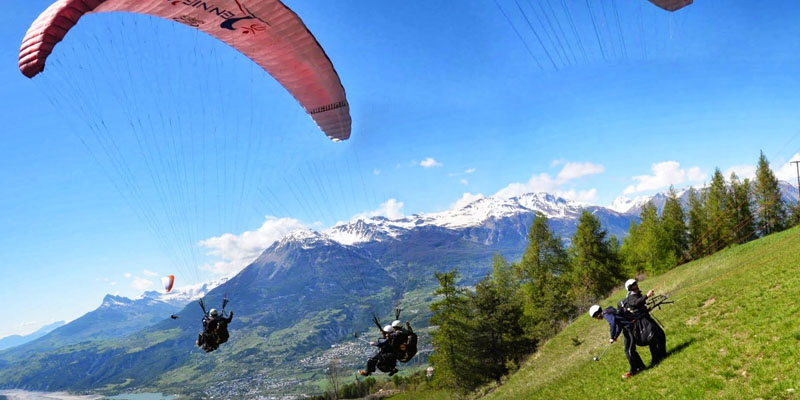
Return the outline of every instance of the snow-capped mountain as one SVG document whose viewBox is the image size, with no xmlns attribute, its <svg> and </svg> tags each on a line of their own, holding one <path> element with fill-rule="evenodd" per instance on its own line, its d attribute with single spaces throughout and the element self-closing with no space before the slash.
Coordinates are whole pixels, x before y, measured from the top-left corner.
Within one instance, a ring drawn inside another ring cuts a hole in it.
<svg viewBox="0 0 800 400">
<path fill-rule="evenodd" d="M 536 211 L 544 213 L 552 230 L 566 241 L 575 231 L 582 211 L 587 210 L 599 218 L 604 229 L 620 238 L 626 234 L 630 223 L 638 215 L 633 206 L 623 214 L 608 208 L 577 203 L 538 192 L 513 198 L 479 198 L 442 212 L 413 215 L 395 219 L 376 217 L 342 223 L 321 232 L 308 229 L 294 231 L 273 243 L 253 262 L 232 278 L 207 293 L 206 304 L 217 305 L 227 296 L 237 315 L 227 349 L 235 349 L 239 369 L 233 372 L 224 365 L 209 365 L 208 373 L 223 374 L 231 379 L 251 379 L 253 371 L 290 371 L 298 376 L 307 372 L 306 367 L 293 361 L 320 354 L 335 344 L 354 340 L 351 333 L 371 330 L 371 312 L 385 313 L 401 304 L 409 304 L 421 310 L 428 310 L 433 297 L 420 297 L 419 293 L 432 293 L 437 284 L 433 273 L 457 268 L 463 282 L 468 285 L 478 282 L 491 268 L 493 255 L 500 254 L 510 261 L 519 259 L 527 246 L 527 235 Z M 75 382 L 90 382 L 95 387 L 129 381 L 141 387 L 149 385 L 174 370 L 196 366 L 198 350 L 194 344 L 202 311 L 195 303 L 178 310 L 161 300 L 161 294 L 150 292 L 136 299 L 108 296 L 100 308 L 34 342 L 0 353 L 0 373 L 14 374 L 15 384 L 46 390 L 80 388 Z M 430 316 L 428 312 L 410 315 L 415 329 L 426 329 Z M 104 340 L 54 352 L 65 344 L 96 339 Z M 41 376 L 57 376 L 58 383 L 43 388 Z M 139 340 L 145 335 L 162 339 L 151 343 Z M 299 387 L 309 382 L 300 378 L 291 382 Z M 114 346 L 107 346 L 108 337 L 114 338 Z M 264 375 L 271 379 L 280 379 L 279 375 Z M 276 353 L 274 343 L 280 343 L 280 351 Z M 24 374 L 19 375 L 20 366 L 26 366 Z M 170 313 L 176 313 L 178 319 L 169 319 Z M 172 355 L 166 364 L 164 354 Z"/>
<path fill-rule="evenodd" d="M 634 198 L 629 198 L 625 196 L 617 197 L 608 208 L 622 214 L 638 216 L 646 203 L 652 202 L 660 214 L 669 195 L 667 192 L 661 192 L 650 196 L 638 196 Z M 790 183 L 785 181 L 779 181 L 779 187 L 783 201 L 788 204 L 795 204 L 798 200 L 798 191 L 797 187 Z M 675 191 L 680 203 L 684 208 L 688 208 L 689 188 L 685 188 Z M 697 190 L 701 192 L 705 191 L 707 188 L 704 187 Z"/>
<path fill-rule="evenodd" d="M 206 283 L 176 288 L 169 294 L 156 291 L 148 291 L 135 298 L 131 298 L 115 295 L 106 295 L 98 308 L 60 327 L 37 339 L 9 350 L 17 353 L 34 352 L 39 352 L 87 340 L 107 339 L 125 336 L 169 318 L 171 314 L 179 312 L 191 302 L 205 295 L 210 291 L 226 282 L 227 278 Z"/>
<path fill-rule="evenodd" d="M 390 219 L 383 217 L 376 217 L 339 224 L 319 234 L 324 237 L 342 244 L 351 245 L 373 241 L 383 241 L 397 237 L 411 230 L 429 227 L 437 227 L 452 230 L 463 230 L 481 227 L 492 221 L 514 218 L 520 216 L 531 216 L 536 212 L 541 212 L 553 222 L 575 220 L 580 217 L 582 210 L 586 209 L 597 215 L 619 217 L 620 213 L 610 209 L 571 201 L 546 193 L 530 193 L 510 198 L 488 197 L 480 197 L 463 205 L 441 212 L 417 214 L 397 219 Z"/>
<path fill-rule="evenodd" d="M 652 196 L 639 196 L 632 198 L 624 196 L 619 196 L 614 200 L 608 208 L 622 214 L 626 214 L 631 210 L 640 208 L 646 204 L 650 200 Z"/>
<path fill-rule="evenodd" d="M 229 278 L 221 278 L 209 282 L 185 286 L 176 287 L 169 293 L 156 292 L 154 291 L 146 292 L 136 299 L 148 297 L 155 301 L 159 301 L 176 306 L 181 306 L 205 296 L 208 292 L 226 282 Z"/>
<path fill-rule="evenodd" d="M 129 307 L 149 307 L 165 305 L 177 308 L 181 308 L 191 301 L 197 300 L 216 287 L 226 282 L 229 278 L 222 278 L 210 282 L 199 284 L 180 287 L 175 287 L 170 293 L 166 293 L 158 291 L 147 291 L 135 298 L 131 298 L 115 295 L 107 295 L 99 308 L 118 309 Z"/>
</svg>

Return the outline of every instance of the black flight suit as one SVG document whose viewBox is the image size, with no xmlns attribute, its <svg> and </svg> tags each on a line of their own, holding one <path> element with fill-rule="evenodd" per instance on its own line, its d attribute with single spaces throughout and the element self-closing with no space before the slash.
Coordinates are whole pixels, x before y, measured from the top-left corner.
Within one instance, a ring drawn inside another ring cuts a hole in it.
<svg viewBox="0 0 800 400">
<path fill-rule="evenodd" d="M 658 364 L 662 359 L 666 357 L 666 337 L 665 333 L 658 323 L 651 317 L 646 305 L 647 297 L 640 292 L 629 292 L 628 296 L 625 301 L 626 307 L 635 315 L 639 318 L 645 318 L 650 321 L 654 334 L 653 338 L 649 344 L 651 355 L 651 366 Z"/>
</svg>

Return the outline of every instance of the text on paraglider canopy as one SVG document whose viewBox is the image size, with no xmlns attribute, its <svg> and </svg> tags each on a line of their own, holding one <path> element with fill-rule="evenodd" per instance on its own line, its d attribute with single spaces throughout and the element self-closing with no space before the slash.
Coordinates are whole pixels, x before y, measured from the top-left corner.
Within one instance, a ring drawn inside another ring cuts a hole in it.
<svg viewBox="0 0 800 400">
<path fill-rule="evenodd" d="M 345 101 L 339 101 L 341 102 L 332 103 L 324 106 L 313 108 L 307 111 L 310 114 L 315 114 L 335 109 L 347 106 L 347 102 Z"/>
<path fill-rule="evenodd" d="M 181 5 L 203 10 L 211 14 L 214 14 L 219 17 L 223 19 L 227 19 L 235 17 L 236 13 L 232 11 L 219 7 L 210 2 L 208 2 L 201 0 L 168 0 L 173 6 L 177 5 Z"/>
</svg>

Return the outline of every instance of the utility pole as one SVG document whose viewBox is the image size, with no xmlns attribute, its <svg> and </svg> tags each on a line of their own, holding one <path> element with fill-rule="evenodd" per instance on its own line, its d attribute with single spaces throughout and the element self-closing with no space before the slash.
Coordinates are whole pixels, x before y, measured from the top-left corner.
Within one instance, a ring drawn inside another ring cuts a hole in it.
<svg viewBox="0 0 800 400">
<path fill-rule="evenodd" d="M 800 161 L 791 161 L 791 164 L 795 164 L 797 170 L 798 184 L 798 201 L 800 204 Z M 797 206 L 800 207 L 800 205 Z"/>
</svg>

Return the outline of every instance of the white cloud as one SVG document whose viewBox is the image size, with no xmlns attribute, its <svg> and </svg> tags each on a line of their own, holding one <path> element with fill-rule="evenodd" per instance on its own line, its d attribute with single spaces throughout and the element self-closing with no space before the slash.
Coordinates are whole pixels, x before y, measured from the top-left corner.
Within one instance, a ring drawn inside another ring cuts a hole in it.
<svg viewBox="0 0 800 400">
<path fill-rule="evenodd" d="M 136 289 L 139 290 L 144 290 L 150 288 L 153 284 L 153 282 L 143 278 L 136 276 L 135 278 L 134 276 L 132 283 L 131 282 L 131 287 Z"/>
<path fill-rule="evenodd" d="M 791 164 L 791 161 L 800 161 L 800 153 L 796 153 L 784 164 L 780 168 L 775 171 L 775 174 L 778 179 L 790 182 L 797 182 L 797 168 L 795 164 Z"/>
<path fill-rule="evenodd" d="M 567 162 L 556 177 L 557 181 L 562 182 L 567 182 L 571 180 L 580 178 L 585 176 L 597 174 L 605 172 L 604 166 L 588 162 L 582 163 Z"/>
<path fill-rule="evenodd" d="M 700 183 L 704 180 L 706 179 L 706 175 L 700 168 L 695 166 L 696 167 L 691 167 L 687 172 L 687 178 L 689 182 Z"/>
<path fill-rule="evenodd" d="M 460 209 L 469 204 L 475 201 L 485 198 L 484 194 L 474 194 L 467 192 L 463 193 L 462 197 L 449 207 L 451 209 L 455 210 Z"/>
<path fill-rule="evenodd" d="M 353 217 L 353 220 L 360 219 L 364 219 L 372 217 L 381 216 L 392 219 L 402 218 L 404 214 L 402 210 L 404 203 L 393 198 L 389 198 L 386 202 L 380 204 L 378 208 L 374 210 L 359 214 Z"/>
<path fill-rule="evenodd" d="M 110 283 L 111 286 L 116 286 L 117 284 L 117 282 L 115 281 L 113 281 L 111 282 Z"/>
<path fill-rule="evenodd" d="M 425 168 L 437 167 L 441 167 L 443 164 L 430 157 L 429 157 L 419 163 L 419 165 Z"/>
<path fill-rule="evenodd" d="M 504 198 L 509 198 L 532 192 L 545 192 L 552 193 L 556 191 L 558 187 L 558 185 L 555 180 L 551 178 L 549 174 L 545 173 L 532 175 L 527 183 L 511 183 L 504 188 L 497 192 L 494 196 Z"/>
<path fill-rule="evenodd" d="M 460 182 L 464 185 L 468 185 L 469 183 L 467 179 L 461 179 Z"/>
<path fill-rule="evenodd" d="M 533 174 L 527 183 L 512 183 L 497 192 L 494 196 L 504 198 L 516 197 L 526 193 L 537 192 L 546 192 L 571 200 L 585 202 L 591 202 L 595 200 L 597 195 L 597 189 L 577 190 L 573 188 L 565 187 L 572 181 L 585 176 L 601 173 L 605 171 L 604 166 L 587 162 L 583 163 L 576 163 L 557 160 L 559 164 L 564 165 L 555 179 L 548 173 Z"/>
<path fill-rule="evenodd" d="M 203 267 L 215 274 L 225 276 L 232 276 L 240 271 L 257 257 L 274 242 L 279 240 L 292 231 L 307 227 L 298 220 L 290 218 L 279 218 L 268 216 L 260 228 L 254 231 L 246 231 L 238 235 L 228 233 L 200 241 L 198 245 L 210 249 L 208 254 L 219 258 L 220 260 Z"/>
<path fill-rule="evenodd" d="M 577 191 L 573 189 L 566 191 L 557 191 L 556 194 L 560 197 L 574 201 L 588 203 L 592 203 L 596 200 L 597 196 L 597 188 L 593 188 L 588 190 L 583 190 Z"/>
<path fill-rule="evenodd" d="M 746 165 L 739 165 L 733 166 L 729 168 L 724 172 L 724 176 L 726 180 L 730 177 L 731 173 L 735 173 L 742 180 L 746 178 L 752 179 L 755 177 L 756 169 L 756 165 L 750 165 L 744 164 Z"/>
<path fill-rule="evenodd" d="M 160 275 L 156 272 L 154 272 L 146 269 L 142 271 L 145 276 L 150 276 L 152 277 Z"/>
<path fill-rule="evenodd" d="M 476 172 L 476 168 L 469 168 L 464 171 L 465 174 L 471 174 L 475 172 Z"/>
<path fill-rule="evenodd" d="M 132 274 L 130 273 L 124 273 L 124 277 L 127 279 L 128 279 L 132 278 Z"/>
<path fill-rule="evenodd" d="M 631 179 L 637 183 L 629 186 L 624 190 L 624 194 L 628 194 L 658 189 L 665 188 L 671 185 L 675 185 L 687 182 L 697 183 L 707 178 L 699 167 L 692 167 L 688 169 L 682 169 L 679 162 L 675 161 L 665 161 L 651 165 L 652 175 L 643 175 L 635 176 Z"/>
<path fill-rule="evenodd" d="M 380 175 L 381 171 L 378 169 L 374 169 L 373 172 L 374 175 Z"/>
<path fill-rule="evenodd" d="M 550 164 L 550 167 L 553 168 L 565 162 L 565 160 L 561 159 L 555 159 L 557 160 L 552 160 Z"/>
</svg>

